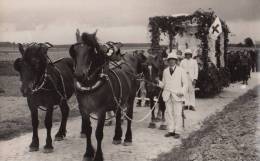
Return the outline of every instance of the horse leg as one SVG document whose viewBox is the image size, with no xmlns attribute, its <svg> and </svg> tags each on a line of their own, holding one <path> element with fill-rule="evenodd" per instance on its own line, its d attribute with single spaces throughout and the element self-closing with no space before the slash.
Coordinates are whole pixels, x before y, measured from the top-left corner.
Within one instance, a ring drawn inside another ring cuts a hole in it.
<svg viewBox="0 0 260 161">
<path fill-rule="evenodd" d="M 45 118 L 45 126 L 47 130 L 46 146 L 45 144 L 44 148 L 44 153 L 49 153 L 53 152 L 52 140 L 51 136 L 52 120 L 53 111 L 53 107 L 49 107 L 48 109 L 47 107 L 47 110 Z"/>
<path fill-rule="evenodd" d="M 159 109 L 162 113 L 162 115 L 161 124 L 159 129 L 162 130 L 167 130 L 166 120 L 165 117 L 165 113 L 166 107 L 164 102 L 162 98 L 163 97 L 159 97 L 159 102 L 158 100 L 159 105 Z"/>
<path fill-rule="evenodd" d="M 83 161 L 92 161 L 92 160 L 94 157 L 94 152 L 95 154 L 94 148 L 93 148 L 91 139 L 92 129 L 90 120 L 90 116 L 85 114 L 85 113 L 82 112 L 82 120 L 85 120 L 86 121 L 85 125 L 86 125 L 86 151 L 84 155 Z"/>
<path fill-rule="evenodd" d="M 125 136 L 124 145 L 124 146 L 128 146 L 132 144 L 132 133 L 131 126 L 133 115 L 133 100 L 132 102 L 130 98 L 130 101 L 128 103 L 129 105 L 127 111 L 127 118 L 128 116 L 127 121 L 127 128 Z"/>
<path fill-rule="evenodd" d="M 151 116 L 151 120 L 153 122 L 155 121 L 155 112 L 154 112 L 155 111 L 155 108 L 153 108 L 155 103 L 154 103 L 153 97 L 148 98 L 150 99 L 150 108 L 152 111 L 151 110 L 152 114 L 151 114 L 152 116 Z M 153 108 L 153 109 L 152 109 Z"/>
<path fill-rule="evenodd" d="M 81 128 L 80 137 L 82 138 L 86 138 L 86 133 L 87 129 L 86 131 L 87 127 L 87 122 L 86 115 L 83 114 L 85 113 L 80 110 L 82 123 L 81 124 Z"/>
<path fill-rule="evenodd" d="M 184 108 L 182 108 L 182 126 L 184 130 L 185 126 L 185 121 L 186 117 L 184 112 Z"/>
<path fill-rule="evenodd" d="M 154 107 L 154 103 L 153 98 L 151 95 L 149 98 L 150 99 L 150 103 L 151 115 L 151 121 L 148 126 L 148 128 L 156 128 L 155 119 L 154 109 L 155 110 L 153 107 Z"/>
<path fill-rule="evenodd" d="M 157 122 L 160 122 L 162 119 L 162 108 L 160 103 L 161 101 L 159 96 L 158 100 L 157 104 L 158 102 L 158 109 L 156 119 Z"/>
<path fill-rule="evenodd" d="M 116 116 L 116 120 L 115 133 L 113 140 L 113 144 L 117 145 L 120 144 L 121 144 L 122 131 L 121 122 L 122 124 L 121 119 L 121 109 L 119 106 L 116 113 L 115 112 Z"/>
<path fill-rule="evenodd" d="M 106 114 L 106 112 L 102 112 L 98 114 L 98 121 L 95 136 L 96 134 L 97 144 L 97 148 L 96 153 L 94 159 L 94 161 L 101 161 L 105 160 L 103 158 L 103 154 L 101 145 L 103 137 L 103 131 L 104 125 Z"/>
<path fill-rule="evenodd" d="M 113 112 L 112 111 L 108 111 L 107 113 L 106 111 L 106 118 L 108 119 L 110 120 L 105 121 L 105 126 L 111 126 L 113 124 L 112 115 L 113 117 Z M 111 119 L 109 119 L 109 118 L 110 118 Z"/>
<path fill-rule="evenodd" d="M 66 126 L 69 113 L 69 107 L 66 101 L 62 101 L 60 107 L 60 108 L 62 115 L 62 119 L 59 130 L 55 136 L 55 140 L 58 141 L 59 141 L 63 140 L 66 135 Z"/>
<path fill-rule="evenodd" d="M 37 151 L 39 150 L 39 145 L 38 130 L 38 126 L 39 122 L 38 117 L 38 108 L 34 106 L 35 107 L 33 107 L 29 105 L 31 114 L 31 119 L 32 123 L 33 131 L 32 141 L 29 147 L 31 149 L 29 150 L 30 152 Z"/>
</svg>

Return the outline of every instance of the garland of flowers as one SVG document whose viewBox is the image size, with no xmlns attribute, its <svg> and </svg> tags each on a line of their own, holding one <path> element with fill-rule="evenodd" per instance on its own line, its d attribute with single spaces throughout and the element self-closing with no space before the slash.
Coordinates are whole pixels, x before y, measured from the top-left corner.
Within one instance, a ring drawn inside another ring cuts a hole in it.
<svg viewBox="0 0 260 161">
<path fill-rule="evenodd" d="M 227 58 L 228 46 L 229 40 L 228 35 L 230 32 L 230 31 L 227 25 L 224 21 L 221 21 L 222 25 L 222 29 L 224 34 L 224 62 L 226 67 L 227 62 Z"/>
<path fill-rule="evenodd" d="M 220 36 L 219 36 L 216 41 L 215 46 L 215 51 L 216 53 L 215 54 L 217 62 L 217 64 L 216 64 L 219 69 L 220 67 L 220 56 L 221 52 L 220 47 Z"/>
<path fill-rule="evenodd" d="M 219 61 L 220 53 L 220 37 L 216 42 L 216 54 L 218 61 L 217 67 L 214 65 L 209 66 L 210 61 L 208 55 L 209 50 L 208 39 L 209 29 L 211 25 L 215 19 L 214 13 L 213 11 L 209 12 L 205 12 L 201 10 L 197 10 L 192 15 L 175 17 L 169 16 L 159 16 L 153 17 L 149 19 L 149 30 L 151 34 L 151 43 L 152 41 L 151 48 L 154 49 L 159 48 L 160 34 L 169 35 L 170 43 L 170 51 L 171 49 L 171 38 L 178 34 L 182 35 L 185 31 L 185 25 L 183 25 L 183 22 L 188 22 L 192 23 L 192 21 L 196 20 L 198 26 L 198 30 L 195 34 L 197 39 L 201 40 L 201 45 L 202 53 L 201 58 L 203 62 L 203 69 L 199 73 L 199 79 L 196 86 L 200 88 L 200 96 L 206 96 L 213 95 L 219 92 L 223 87 L 228 86 L 229 83 L 228 78 L 228 72 L 226 68 L 220 68 L 220 59 Z M 229 30 L 225 22 L 221 20 L 222 22 L 222 27 L 224 34 L 224 60 L 226 63 L 226 55 L 228 43 L 228 36 Z M 154 50 L 155 54 L 158 51 Z"/>
</svg>

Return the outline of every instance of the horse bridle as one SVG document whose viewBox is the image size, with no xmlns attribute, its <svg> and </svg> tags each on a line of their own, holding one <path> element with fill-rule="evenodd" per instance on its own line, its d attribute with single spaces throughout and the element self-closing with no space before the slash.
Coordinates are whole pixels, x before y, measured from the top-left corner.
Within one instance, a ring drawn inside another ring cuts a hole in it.
<svg viewBox="0 0 260 161">
<path fill-rule="evenodd" d="M 100 54 L 105 54 L 105 57 L 109 57 L 113 55 L 113 52 L 115 52 L 114 49 L 113 42 L 108 42 L 103 45 L 107 47 L 107 52 L 105 53 L 98 53 L 97 49 L 95 47 L 94 50 L 95 54 L 93 55 Z M 102 71 L 100 75 L 102 75 L 103 72 L 105 67 L 106 66 L 108 61 L 106 60 L 104 61 L 106 62 L 94 70 L 92 74 L 88 76 L 85 77 L 83 81 L 84 83 L 87 80 L 88 81 L 92 79 L 97 73 L 97 72 L 101 70 Z M 82 42 L 77 42 L 79 43 L 74 44 L 74 46 L 77 45 L 82 45 L 86 44 Z M 87 70 L 88 71 L 89 71 L 93 62 L 92 60 L 89 67 Z M 74 61 L 74 71 L 76 67 L 76 61 Z M 113 60 L 112 62 L 114 62 Z"/>
<path fill-rule="evenodd" d="M 42 90 L 46 91 L 50 91 L 55 90 L 61 98 L 66 100 L 67 98 L 65 86 L 63 78 L 60 71 L 54 64 L 48 55 L 46 54 L 45 56 L 48 61 L 49 59 L 49 62 L 58 72 L 62 82 L 62 84 L 64 95 L 60 92 L 55 84 L 53 79 L 48 75 L 47 71 L 47 67 L 48 63 L 47 64 L 43 74 L 39 80 L 42 83 L 36 83 L 38 82 L 34 81 L 32 92 L 32 94 L 34 94 Z M 48 77 L 54 87 L 54 89 L 52 89 L 44 88 L 44 87 L 46 84 Z M 40 46 L 38 50 L 40 50 L 41 49 L 43 45 L 47 44 L 48 45 L 47 47 L 48 49 L 52 47 L 53 47 L 53 45 L 47 42 L 45 44 L 41 43 L 38 44 Z M 28 45 L 31 46 L 32 46 L 37 44 L 38 43 L 32 43 Z M 41 85 L 36 85 L 39 84 Z"/>
<path fill-rule="evenodd" d="M 104 63 L 100 66 L 95 69 L 90 75 L 86 75 L 82 81 L 80 83 L 77 79 L 75 82 L 76 90 L 80 91 L 81 92 L 88 92 L 93 91 L 100 87 L 101 86 L 103 81 L 105 77 L 104 73 L 104 69 L 107 64 L 107 61 L 104 62 L 106 63 Z M 95 83 L 94 85 L 86 87 L 81 85 L 83 84 L 82 83 L 86 82 L 84 81 L 89 81 L 93 79 L 100 70 L 101 70 L 101 73 L 99 74 L 99 78 Z M 90 68 L 86 71 L 90 71 L 91 65 L 92 67 L 93 59 L 92 61 L 91 59 L 90 64 L 88 68 Z M 77 42 L 79 43 L 74 44 L 74 46 L 77 45 L 82 45 L 86 44 L 82 42 Z M 94 52 L 96 52 L 93 54 L 100 54 L 98 53 L 96 48 L 94 48 Z M 74 71 L 76 67 L 76 64 L 77 66 L 75 59 L 74 61 Z"/>
</svg>

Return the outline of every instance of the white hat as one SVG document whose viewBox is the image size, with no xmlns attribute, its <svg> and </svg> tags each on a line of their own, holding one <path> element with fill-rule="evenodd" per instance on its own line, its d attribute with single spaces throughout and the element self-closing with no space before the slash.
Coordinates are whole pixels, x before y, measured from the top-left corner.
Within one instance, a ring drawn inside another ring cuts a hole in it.
<svg viewBox="0 0 260 161">
<path fill-rule="evenodd" d="M 192 52 L 191 49 L 185 49 L 184 54 L 185 52 L 185 56 L 187 54 L 191 54 L 192 56 Z"/>
<path fill-rule="evenodd" d="M 167 60 L 170 59 L 176 59 L 177 61 L 178 58 L 175 50 L 172 51 L 172 52 L 168 54 L 167 59 Z"/>
</svg>

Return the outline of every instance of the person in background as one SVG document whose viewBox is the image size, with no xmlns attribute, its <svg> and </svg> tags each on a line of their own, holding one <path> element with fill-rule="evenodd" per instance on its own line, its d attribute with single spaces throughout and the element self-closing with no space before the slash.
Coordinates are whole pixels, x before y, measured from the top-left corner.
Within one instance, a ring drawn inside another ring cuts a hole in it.
<svg viewBox="0 0 260 161">
<path fill-rule="evenodd" d="M 186 94 L 185 95 L 185 109 L 189 109 L 190 110 L 195 111 L 195 87 L 198 76 L 198 65 L 197 60 L 193 59 L 192 56 L 193 55 L 191 49 L 187 49 L 184 51 L 185 57 L 181 62 L 180 66 L 186 71 L 188 79 L 188 90 Z"/>
<path fill-rule="evenodd" d="M 166 136 L 164 137 L 172 137 L 172 136 L 177 139 L 180 137 L 180 133 L 182 132 L 182 110 L 184 98 L 184 94 L 186 93 L 188 84 L 187 76 L 185 72 L 182 68 L 177 65 L 178 58 L 175 50 L 172 51 L 172 52 L 168 54 L 167 59 L 168 65 L 169 65 L 163 72 L 162 81 L 158 80 L 157 79 L 159 87 L 163 88 L 162 98 L 165 103 L 166 107 L 166 118 L 168 126 L 168 133 L 164 135 Z"/>
<path fill-rule="evenodd" d="M 179 67 L 182 60 L 183 60 L 182 51 L 181 50 L 177 50 L 177 54 L 178 60 L 177 59 L 177 64 Z"/>
<path fill-rule="evenodd" d="M 242 84 L 246 84 L 247 86 L 248 82 L 249 74 L 250 69 L 249 71 L 250 64 L 249 63 L 250 61 L 246 51 L 244 51 L 244 53 L 239 56 L 241 56 L 241 60 L 240 61 L 241 65 L 240 67 L 241 71 L 239 72 L 241 72 L 242 80 L 243 81 Z"/>
<path fill-rule="evenodd" d="M 248 77 L 251 78 L 251 73 L 253 61 L 250 54 L 250 51 L 247 51 L 246 54 L 246 56 L 248 60 L 248 66 L 247 71 L 248 69 L 247 74 L 248 72 Z"/>
<path fill-rule="evenodd" d="M 255 50 L 251 50 L 250 52 L 251 62 L 252 60 L 251 65 L 252 72 L 256 72 L 257 56 L 257 54 Z"/>
</svg>

